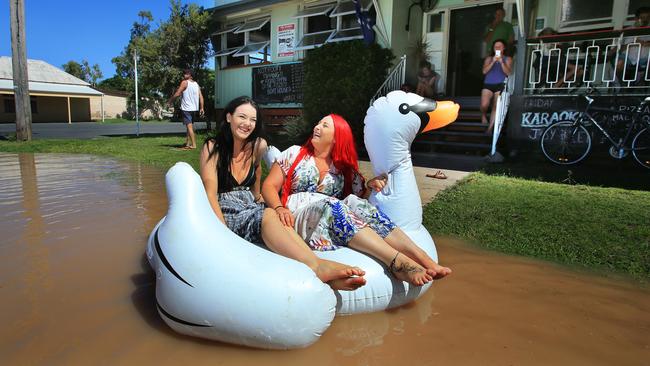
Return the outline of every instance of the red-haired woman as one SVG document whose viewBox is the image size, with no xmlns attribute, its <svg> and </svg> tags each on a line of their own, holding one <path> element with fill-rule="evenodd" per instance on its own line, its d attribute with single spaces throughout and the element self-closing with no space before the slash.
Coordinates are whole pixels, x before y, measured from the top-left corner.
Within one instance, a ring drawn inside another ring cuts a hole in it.
<svg viewBox="0 0 650 366">
<path fill-rule="evenodd" d="M 381 190 L 386 183 L 386 177 L 376 177 L 364 184 L 364 179 L 358 170 L 357 154 L 351 130 L 347 122 L 340 115 L 330 114 L 322 119 L 314 128 L 312 137 L 302 146 L 294 146 L 285 151 L 273 166 L 263 184 L 262 193 L 268 206 L 274 208 L 283 223 L 294 228 L 313 250 L 333 250 L 343 245 L 371 255 L 383 262 L 396 278 L 419 286 L 451 273 L 450 269 L 437 264 L 385 215 L 365 199 L 369 194 L 369 189 Z"/>
</svg>

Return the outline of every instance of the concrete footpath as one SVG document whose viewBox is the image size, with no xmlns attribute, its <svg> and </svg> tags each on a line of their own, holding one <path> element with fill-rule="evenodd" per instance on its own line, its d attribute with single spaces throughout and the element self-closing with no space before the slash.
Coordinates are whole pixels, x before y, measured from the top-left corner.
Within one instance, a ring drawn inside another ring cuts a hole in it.
<svg viewBox="0 0 650 366">
<path fill-rule="evenodd" d="M 460 180 L 471 174 L 471 172 L 465 171 L 432 168 L 415 166 L 414 171 L 422 202 L 422 206 L 432 201 L 439 192 L 454 185 Z M 363 176 L 367 179 L 374 177 L 371 163 L 367 161 L 359 161 L 359 169 Z M 440 179 L 427 177 L 426 174 L 434 174 L 440 169 L 447 177 L 447 179 Z"/>
</svg>

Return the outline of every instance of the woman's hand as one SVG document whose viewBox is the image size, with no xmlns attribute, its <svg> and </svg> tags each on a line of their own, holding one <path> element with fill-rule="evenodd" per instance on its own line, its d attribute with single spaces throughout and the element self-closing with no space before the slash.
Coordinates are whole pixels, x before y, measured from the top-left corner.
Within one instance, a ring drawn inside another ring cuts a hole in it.
<svg viewBox="0 0 650 366">
<path fill-rule="evenodd" d="M 275 210 L 281 222 L 286 226 L 293 228 L 295 220 L 293 215 L 290 210 L 283 206 L 280 206 L 275 208 Z"/>
<path fill-rule="evenodd" d="M 381 191 L 386 185 L 387 184 L 388 176 L 384 173 L 369 180 L 366 185 L 368 188 L 373 190 L 377 192 Z"/>
</svg>

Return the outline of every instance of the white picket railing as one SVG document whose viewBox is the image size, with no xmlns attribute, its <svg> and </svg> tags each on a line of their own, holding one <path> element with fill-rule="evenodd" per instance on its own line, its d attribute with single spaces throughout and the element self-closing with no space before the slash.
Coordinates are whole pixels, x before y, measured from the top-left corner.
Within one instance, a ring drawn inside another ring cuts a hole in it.
<svg viewBox="0 0 650 366">
<path fill-rule="evenodd" d="M 394 90 L 399 90 L 405 82 L 406 68 L 406 55 L 403 55 L 398 63 L 389 74 L 383 83 L 378 89 L 371 99 L 369 105 L 371 106 L 375 100 L 385 95 Z"/>
<path fill-rule="evenodd" d="M 583 35 L 560 35 L 549 37 L 543 37 L 527 44 L 528 57 L 527 76 L 524 89 L 527 94 L 541 93 L 566 95 L 570 91 L 581 89 L 594 89 L 603 94 L 647 94 L 650 83 L 650 29 L 636 29 L 635 33 L 643 34 L 625 35 L 630 31 L 609 32 L 606 37 L 588 38 Z"/>
</svg>

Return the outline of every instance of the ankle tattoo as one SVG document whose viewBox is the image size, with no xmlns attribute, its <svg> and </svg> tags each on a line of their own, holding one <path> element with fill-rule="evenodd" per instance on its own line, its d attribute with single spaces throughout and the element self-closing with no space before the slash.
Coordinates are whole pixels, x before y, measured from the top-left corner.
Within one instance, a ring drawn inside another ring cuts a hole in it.
<svg viewBox="0 0 650 366">
<path fill-rule="evenodd" d="M 389 270 L 393 273 L 402 272 L 409 273 L 422 272 L 424 269 L 418 266 L 415 266 L 405 261 L 400 263 L 401 264 L 396 264 L 396 260 L 400 252 L 397 252 L 397 253 L 390 263 L 389 266 Z"/>
</svg>

